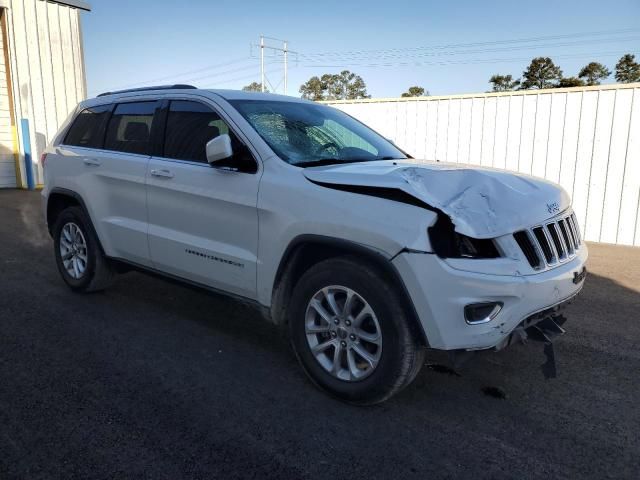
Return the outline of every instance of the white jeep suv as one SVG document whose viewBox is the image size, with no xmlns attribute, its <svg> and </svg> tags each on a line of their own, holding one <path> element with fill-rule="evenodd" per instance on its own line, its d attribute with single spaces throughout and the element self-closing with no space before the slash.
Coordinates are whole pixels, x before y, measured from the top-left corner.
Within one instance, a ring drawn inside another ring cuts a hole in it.
<svg viewBox="0 0 640 480">
<path fill-rule="evenodd" d="M 220 90 L 199 90 L 184 84 L 108 93 L 80 103 L 42 156 L 45 175 L 44 199 L 46 220 L 55 245 L 55 256 L 62 279 L 75 291 L 88 292 L 105 288 L 117 273 L 129 268 L 156 272 L 254 303 L 267 318 L 288 328 L 293 347 L 306 373 L 319 387 L 350 403 L 368 404 L 383 401 L 411 382 L 421 368 L 426 347 L 454 352 L 499 350 L 535 329 L 547 340 L 553 329 L 548 326 L 556 311 L 582 289 L 587 252 L 567 195 L 560 186 L 532 177 L 477 167 L 413 161 L 410 156 L 366 126 L 341 111 L 315 103 L 284 96 Z"/>
</svg>

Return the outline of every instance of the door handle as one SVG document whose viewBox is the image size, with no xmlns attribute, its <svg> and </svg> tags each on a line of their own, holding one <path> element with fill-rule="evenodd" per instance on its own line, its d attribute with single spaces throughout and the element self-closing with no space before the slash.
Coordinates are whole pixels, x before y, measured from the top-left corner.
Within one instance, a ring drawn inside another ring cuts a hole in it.
<svg viewBox="0 0 640 480">
<path fill-rule="evenodd" d="M 84 164 L 88 166 L 100 166 L 101 164 L 102 163 L 98 160 L 93 158 L 84 158 L 83 161 Z"/>
<path fill-rule="evenodd" d="M 164 169 L 154 169 L 150 171 L 150 172 L 152 176 L 166 178 L 172 178 L 174 177 L 174 173 L 168 170 Z"/>
</svg>

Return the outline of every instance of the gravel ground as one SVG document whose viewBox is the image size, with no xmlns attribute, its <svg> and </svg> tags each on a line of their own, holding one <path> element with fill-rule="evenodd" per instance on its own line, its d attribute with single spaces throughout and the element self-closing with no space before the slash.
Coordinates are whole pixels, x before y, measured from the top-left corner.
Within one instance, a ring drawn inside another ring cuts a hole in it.
<svg viewBox="0 0 640 480">
<path fill-rule="evenodd" d="M 102 294 L 78 295 L 68 290 L 56 272 L 51 241 L 41 221 L 39 193 L 0 190 L 0 479 L 143 478 L 279 478 L 636 478 L 640 467 L 640 249 L 591 244 L 590 273 L 582 295 L 567 310 L 566 334 L 556 342 L 559 378 L 546 381 L 538 369 L 544 360 L 541 344 L 530 344 L 475 358 L 456 377 L 433 366 L 444 361 L 442 353 L 431 352 L 415 383 L 381 407 L 361 408 L 346 406 L 317 391 L 301 372 L 284 336 L 249 308 L 219 296 L 136 273 L 121 276 L 115 286 Z M 490 396 L 486 387 L 497 387 L 507 398 Z"/>
</svg>

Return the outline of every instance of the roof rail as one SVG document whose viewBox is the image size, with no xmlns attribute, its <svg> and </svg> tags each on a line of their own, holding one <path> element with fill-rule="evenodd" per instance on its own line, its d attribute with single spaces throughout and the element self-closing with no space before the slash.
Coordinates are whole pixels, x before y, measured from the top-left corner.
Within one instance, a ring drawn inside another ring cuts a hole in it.
<svg viewBox="0 0 640 480">
<path fill-rule="evenodd" d="M 116 94 L 144 91 L 155 90 L 183 89 L 198 89 L 195 86 L 186 84 L 175 84 L 173 85 L 168 85 L 154 86 L 144 87 L 129 89 L 114 91 L 109 91 L 100 94 L 96 96 L 99 97 Z"/>
</svg>

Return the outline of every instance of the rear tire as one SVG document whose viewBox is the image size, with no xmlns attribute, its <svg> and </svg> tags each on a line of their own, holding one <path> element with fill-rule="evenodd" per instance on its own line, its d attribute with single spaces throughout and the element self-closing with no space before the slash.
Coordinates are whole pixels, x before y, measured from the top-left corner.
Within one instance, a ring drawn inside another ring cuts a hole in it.
<svg viewBox="0 0 640 480">
<path fill-rule="evenodd" d="M 53 232 L 55 256 L 58 269 L 64 281 L 72 290 L 80 292 L 91 292 L 105 289 L 113 282 L 115 274 L 107 258 L 105 257 L 89 218 L 81 207 L 73 206 L 67 208 L 60 213 L 54 224 Z"/>
<path fill-rule="evenodd" d="M 380 271 L 354 255 L 329 259 L 316 264 L 304 273 L 294 288 L 289 311 L 289 333 L 294 350 L 305 372 L 317 386 L 340 399 L 353 404 L 368 405 L 383 402 L 412 382 L 423 364 L 425 351 L 414 334 L 406 310 L 396 289 Z"/>
</svg>

